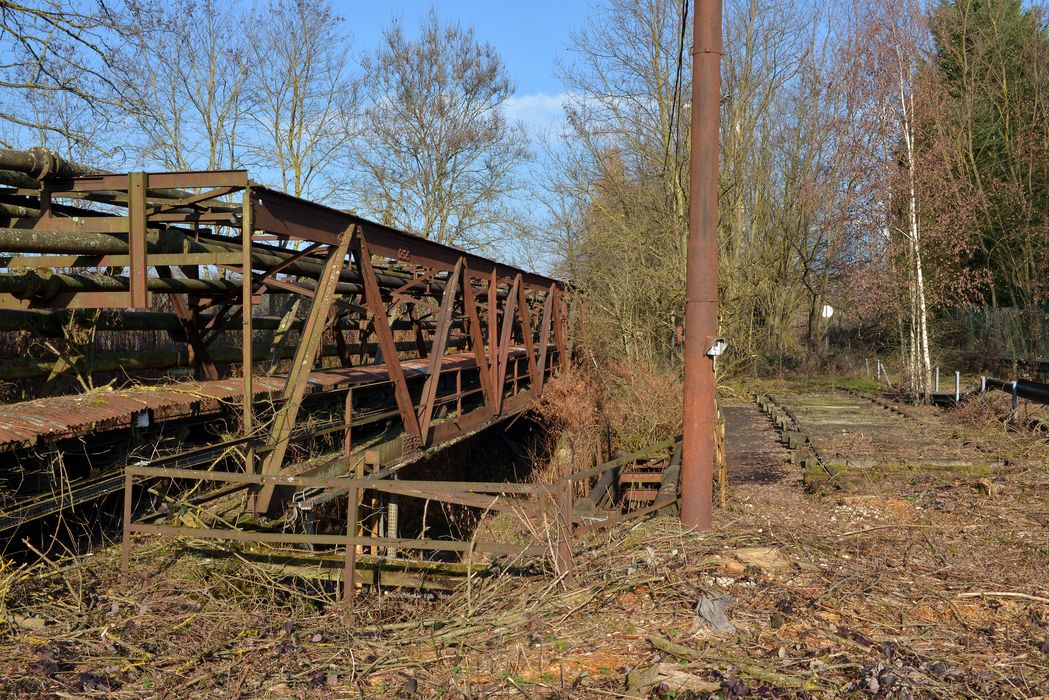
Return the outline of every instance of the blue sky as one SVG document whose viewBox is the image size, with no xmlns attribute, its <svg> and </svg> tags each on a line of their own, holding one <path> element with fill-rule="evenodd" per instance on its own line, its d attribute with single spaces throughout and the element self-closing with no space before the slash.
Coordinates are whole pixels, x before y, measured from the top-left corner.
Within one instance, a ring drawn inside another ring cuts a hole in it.
<svg viewBox="0 0 1049 700">
<path fill-rule="evenodd" d="M 352 54 L 358 57 L 380 45 L 382 29 L 394 18 L 399 19 L 408 37 L 416 35 L 420 20 L 433 8 L 443 24 L 457 22 L 473 27 L 478 39 L 492 44 L 503 60 L 509 75 L 516 85 L 515 97 L 507 107 L 507 116 L 523 123 L 532 136 L 534 161 L 522 175 L 525 181 L 543 171 L 543 149 L 536 138 L 542 133 L 559 130 L 563 120 L 563 88 L 557 75 L 557 61 L 571 63 L 572 57 L 568 50 L 571 33 L 584 27 L 596 0 L 538 0 L 511 2 L 502 0 L 377 0 L 368 3 L 356 0 L 332 0 L 345 22 L 345 29 L 352 34 Z M 496 255 L 502 259 L 534 270 L 547 271 L 549 261 L 525 245 L 503 243 Z M 525 214 L 532 206 L 532 197 L 525 191 L 511 203 Z"/>
<path fill-rule="evenodd" d="M 517 94 L 509 109 L 510 116 L 521 120 L 532 130 L 542 130 L 559 123 L 562 113 L 560 96 L 562 91 L 555 69 L 557 60 L 570 60 L 567 50 L 571 32 L 585 25 L 591 3 L 587 0 L 531 0 L 512 2 L 500 0 L 375 0 L 370 3 L 357 0 L 336 0 L 335 4 L 353 36 L 353 53 L 358 55 L 377 46 L 382 29 L 394 18 L 400 19 L 407 33 L 413 35 L 421 18 L 433 8 L 443 23 L 458 22 L 473 26 L 479 39 L 493 44 L 505 62 L 508 71 L 517 86 Z"/>
</svg>

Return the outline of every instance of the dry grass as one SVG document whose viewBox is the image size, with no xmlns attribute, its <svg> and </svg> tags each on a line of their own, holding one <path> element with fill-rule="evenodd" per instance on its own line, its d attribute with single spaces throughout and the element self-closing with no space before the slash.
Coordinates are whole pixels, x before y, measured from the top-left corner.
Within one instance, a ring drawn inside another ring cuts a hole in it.
<svg viewBox="0 0 1049 700">
<path fill-rule="evenodd" d="M 437 598 L 401 593 L 362 597 L 353 621 L 322 605 L 329 593 L 256 574 L 247 566 L 191 554 L 182 545 L 143 539 L 136 543 L 131 587 L 121 592 L 117 585 L 115 552 L 107 550 L 60 570 L 43 567 L 13 585 L 7 605 L 25 620 L 6 629 L 0 648 L 0 693 L 120 697 L 623 697 L 628 673 L 662 661 L 717 687 L 720 697 L 920 698 L 1037 697 L 1049 686 L 1049 594 L 1043 578 L 1049 567 L 1049 479 L 1045 441 L 978 416 L 928 415 L 922 425 L 962 431 L 960 439 L 986 441 L 990 450 L 1009 445 L 1032 462 L 1003 473 L 994 496 L 980 491 L 969 476 L 942 470 L 893 470 L 846 493 L 817 497 L 802 491 L 799 472 L 770 441 L 755 440 L 762 452 L 747 458 L 776 462 L 778 480 L 734 481 L 730 507 L 716 513 L 716 531 L 697 535 L 667 516 L 641 522 L 579 545 L 573 577 L 503 575 L 474 579 L 456 595 Z M 735 598 L 727 613 L 736 633 L 716 633 L 695 613 L 698 600 L 718 593 Z M 745 562 L 741 548 L 772 548 L 785 565 L 782 569 Z"/>
<path fill-rule="evenodd" d="M 632 452 L 674 436 L 681 431 L 682 393 L 681 379 L 675 372 L 649 365 L 630 366 L 621 364 L 612 366 L 606 380 L 606 410 L 617 443 L 621 449 Z"/>
<path fill-rule="evenodd" d="M 560 371 L 544 385 L 542 396 L 534 409 L 544 426 L 548 441 L 547 452 L 551 457 L 544 468 L 535 474 L 536 481 L 550 483 L 555 482 L 567 475 L 590 466 L 595 462 L 605 439 L 607 420 L 602 411 L 603 398 L 599 387 L 587 373 L 574 366 Z"/>
</svg>

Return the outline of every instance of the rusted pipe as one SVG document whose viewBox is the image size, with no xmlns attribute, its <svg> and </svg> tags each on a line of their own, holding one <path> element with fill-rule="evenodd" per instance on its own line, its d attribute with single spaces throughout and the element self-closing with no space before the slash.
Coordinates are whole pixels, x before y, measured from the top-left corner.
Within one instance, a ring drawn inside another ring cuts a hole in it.
<svg viewBox="0 0 1049 700">
<path fill-rule="evenodd" d="M 147 350 L 135 352 L 95 353 L 83 358 L 81 370 L 88 374 L 152 370 L 163 370 L 195 366 L 188 348 Z M 46 377 L 55 369 L 55 360 L 23 357 L 7 358 L 0 357 L 0 380 L 10 381 Z M 240 364 L 242 356 L 242 347 L 215 346 L 208 349 L 210 359 L 217 365 Z M 347 346 L 351 354 L 374 355 L 378 348 L 376 343 L 367 343 L 362 347 L 358 342 Z M 253 353 L 262 362 L 269 358 L 270 344 L 257 342 L 253 347 Z M 338 348 L 334 345 L 325 345 L 319 353 L 324 357 L 338 357 Z M 399 351 L 410 352 L 416 348 L 412 341 L 403 341 L 396 344 Z M 292 359 L 295 347 L 288 347 L 277 351 L 280 359 Z M 460 338 L 449 344 L 457 349 L 465 343 Z"/>
<path fill-rule="evenodd" d="M 184 328 L 177 315 L 170 312 L 55 309 L 0 309 L 0 332 L 31 331 L 45 337 L 62 337 L 69 325 L 79 318 L 98 331 L 167 331 L 180 334 Z M 436 326 L 435 321 L 422 321 L 414 322 L 404 317 L 390 321 L 392 330 L 412 330 L 417 322 L 425 331 L 432 331 Z M 282 316 L 253 316 L 252 323 L 255 330 L 273 331 L 279 327 Z M 360 330 L 363 321 L 343 318 L 334 326 L 341 330 Z M 212 319 L 212 315 L 201 313 L 200 322 L 205 325 Z M 301 319 L 292 322 L 290 329 L 301 330 L 303 323 Z M 461 327 L 462 321 L 455 321 L 455 327 Z"/>
<path fill-rule="evenodd" d="M 111 174 L 110 172 L 63 158 L 50 149 L 42 147 L 34 147 L 26 150 L 0 149 L 0 183 L 15 187 L 36 189 L 40 188 L 40 181 L 51 179 L 61 179 L 94 175 Z M 176 189 L 150 189 L 148 193 L 152 196 L 167 199 L 183 199 L 189 197 L 192 193 Z"/>
<path fill-rule="evenodd" d="M 128 234 L 61 232 L 30 228 L 0 228 L 0 251 L 7 253 L 26 253 L 88 255 L 128 255 Z M 198 239 L 192 239 L 177 229 L 147 230 L 147 253 L 237 252 L 240 248 L 239 243 L 216 236 L 201 235 Z M 294 255 L 294 251 L 279 250 L 264 246 L 252 245 L 252 266 L 254 271 L 263 271 L 276 267 Z M 313 279 L 321 275 L 324 263 L 301 259 L 286 266 L 283 273 Z M 347 268 L 340 271 L 340 293 L 359 293 L 361 289 L 359 272 Z M 391 289 L 399 288 L 412 279 L 404 275 L 380 273 L 376 275 L 380 287 Z M 445 284 L 442 280 L 419 281 L 420 286 L 426 284 L 438 294 L 443 292 Z M 499 290 L 499 297 L 505 297 L 506 290 Z"/>
<path fill-rule="evenodd" d="M 0 228 L 0 251 L 7 253 L 31 253 L 57 255 L 128 255 L 128 234 L 58 232 L 41 229 L 16 228 Z M 147 231 L 146 240 L 148 253 L 180 253 L 225 251 L 225 249 L 195 243 L 180 233 L 172 230 L 159 231 L 154 229 Z"/>
<path fill-rule="evenodd" d="M 717 333 L 718 212 L 717 207 L 718 185 L 721 30 L 721 0 L 695 0 L 694 27 L 691 136 L 689 235 L 687 244 L 682 464 L 681 473 L 681 521 L 687 526 L 707 530 L 712 526 L 713 472 L 715 457 L 715 379 L 713 361 L 706 353 Z"/>
<path fill-rule="evenodd" d="M 53 151 L 40 147 L 36 147 L 26 150 L 0 149 L 0 170 L 8 170 L 22 173 L 36 180 L 42 180 L 50 178 L 66 178 L 89 174 L 97 174 L 101 171 L 66 160 Z"/>
</svg>

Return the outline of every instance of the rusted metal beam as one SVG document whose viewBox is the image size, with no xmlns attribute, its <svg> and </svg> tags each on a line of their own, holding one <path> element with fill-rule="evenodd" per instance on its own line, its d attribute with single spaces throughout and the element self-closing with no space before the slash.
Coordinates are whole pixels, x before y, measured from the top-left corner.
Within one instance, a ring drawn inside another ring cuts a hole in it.
<svg viewBox="0 0 1049 700">
<path fill-rule="evenodd" d="M 463 303 L 467 318 L 467 323 L 470 340 L 470 345 L 479 369 L 479 377 L 486 406 L 492 409 L 494 401 L 491 372 L 488 362 L 475 296 L 472 292 L 471 281 L 471 272 L 465 263 L 462 272 L 463 277 L 462 284 L 465 291 L 463 295 Z"/>
<path fill-rule="evenodd" d="M 538 375 L 530 311 L 524 288 L 517 284 L 518 294 L 518 307 L 524 344 L 527 357 L 527 369 L 531 386 L 538 388 L 541 384 Z"/>
<path fill-rule="evenodd" d="M 515 277 L 511 292 L 503 308 L 502 326 L 499 341 L 497 348 L 498 356 L 496 378 L 494 386 L 496 396 L 495 411 L 498 415 L 502 408 L 509 352 L 512 341 L 512 335 L 518 297 L 518 292 L 520 288 L 520 278 Z"/>
<path fill-rule="evenodd" d="M 417 444 L 422 438 L 415 410 L 399 360 L 394 339 L 371 260 L 371 251 L 367 240 L 358 225 L 355 239 L 356 245 L 355 256 L 365 288 L 364 294 L 366 306 L 370 311 L 373 329 L 377 337 L 394 388 L 396 400 L 405 431 Z"/>
<path fill-rule="evenodd" d="M 553 305 L 556 299 L 555 291 L 558 287 L 554 284 L 548 292 L 544 301 L 542 317 L 540 323 L 540 332 L 537 367 L 535 382 L 536 394 L 541 395 L 545 381 L 545 377 L 550 331 L 550 324 Z"/>
<path fill-rule="evenodd" d="M 461 257 L 455 266 L 443 293 L 430 359 L 430 364 L 420 403 L 419 426 L 420 434 L 424 445 L 429 444 L 429 432 L 440 376 L 441 364 L 447 345 L 458 288 L 462 275 L 463 261 Z"/>
<path fill-rule="evenodd" d="M 373 254 L 435 269 L 450 271 L 459 257 L 466 257 L 466 263 L 471 269 L 483 274 L 494 272 L 499 279 L 508 280 L 519 274 L 526 288 L 535 291 L 546 289 L 555 280 L 440 244 L 433 241 L 312 202 L 266 188 L 254 188 L 253 193 L 258 227 L 281 235 L 314 241 L 331 243 L 342 229 L 349 225 L 360 225 Z"/>
<path fill-rule="evenodd" d="M 280 472 L 297 418 L 310 373 L 313 369 L 321 344 L 324 328 L 334 300 L 339 272 L 344 264 L 354 230 L 347 228 L 338 244 L 332 247 L 326 266 L 326 273 L 320 281 L 308 313 L 306 321 L 287 381 L 284 394 L 284 402 L 273 419 L 266 445 L 269 451 L 263 462 L 261 472 L 266 475 Z M 254 506 L 255 512 L 264 513 L 269 510 L 273 492 L 273 485 L 261 487 L 255 498 Z"/>
<path fill-rule="evenodd" d="M 498 311 L 497 278 L 494 270 L 488 276 L 487 301 L 488 349 L 491 377 L 490 384 L 492 388 L 493 396 L 491 407 L 495 413 L 499 413 L 502 389 L 497 375 L 499 368 L 499 322 Z"/>
</svg>

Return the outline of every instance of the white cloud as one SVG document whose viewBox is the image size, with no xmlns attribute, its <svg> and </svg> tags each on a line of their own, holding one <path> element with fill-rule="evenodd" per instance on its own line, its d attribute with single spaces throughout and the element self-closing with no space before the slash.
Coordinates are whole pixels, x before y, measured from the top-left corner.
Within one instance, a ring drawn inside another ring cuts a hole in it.
<svg viewBox="0 0 1049 700">
<path fill-rule="evenodd" d="M 519 121 L 523 123 L 530 136 L 534 138 L 549 131 L 559 132 L 564 122 L 564 106 L 570 98 L 570 93 L 549 94 L 540 92 L 532 94 L 517 95 L 509 99 L 505 105 L 507 117 L 513 121 Z"/>
</svg>

